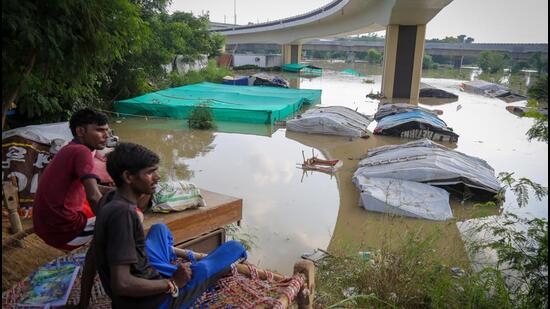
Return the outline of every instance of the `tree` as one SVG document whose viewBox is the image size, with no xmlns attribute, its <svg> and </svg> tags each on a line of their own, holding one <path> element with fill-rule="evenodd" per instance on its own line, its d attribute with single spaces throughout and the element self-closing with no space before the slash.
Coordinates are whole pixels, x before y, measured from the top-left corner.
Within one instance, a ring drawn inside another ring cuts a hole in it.
<svg viewBox="0 0 550 309">
<path fill-rule="evenodd" d="M 97 100 L 97 84 L 106 78 L 109 67 L 115 62 L 123 59 L 133 42 L 139 41 L 144 26 L 135 7 L 124 0 L 99 0 L 95 1 L 79 0 L 51 1 L 6 0 L 2 4 L 2 26 L 3 30 L 2 49 L 2 107 L 3 113 L 2 124 L 4 128 L 6 111 L 15 103 L 19 111 L 30 118 L 41 116 L 61 120 L 66 118 L 63 113 Z"/>
<path fill-rule="evenodd" d="M 528 90 L 528 95 L 530 99 L 528 102 L 530 109 L 526 114 L 527 117 L 534 118 L 535 122 L 532 127 L 528 130 L 527 135 L 529 140 L 536 140 L 548 143 L 548 115 L 540 112 L 540 108 L 548 108 L 548 75 L 544 75 L 537 80 Z"/>
<path fill-rule="evenodd" d="M 507 54 L 498 52 L 488 51 L 483 51 L 479 57 L 478 64 L 481 69 L 485 72 L 492 73 L 496 73 L 503 70 L 510 62 L 510 56 Z"/>
<path fill-rule="evenodd" d="M 367 61 L 371 64 L 379 64 L 382 62 L 383 58 L 383 54 L 380 52 L 374 49 L 369 49 L 367 55 Z"/>
<path fill-rule="evenodd" d="M 438 64 L 434 62 L 431 55 L 425 54 L 424 53 L 423 62 L 423 66 L 422 64 L 423 69 L 436 69 L 440 66 Z"/>
<path fill-rule="evenodd" d="M 542 53 L 538 52 L 531 56 L 529 60 L 529 64 L 540 73 L 547 72 L 548 72 L 548 59 L 543 58 L 543 57 Z"/>
<path fill-rule="evenodd" d="M 110 83 L 104 83 L 104 100 L 111 101 L 136 96 L 155 89 L 156 85 L 161 83 L 168 77 L 162 66 L 176 60 L 176 55 L 183 55 L 186 62 L 191 62 L 195 60 L 202 54 L 213 56 L 217 55 L 223 44 L 223 37 L 217 34 L 211 34 L 208 29 L 208 16 L 196 17 L 189 13 L 176 12 L 171 15 L 162 12 L 144 16 L 149 27 L 144 31 L 140 45 L 126 56 L 122 62 L 116 64 L 110 72 Z"/>
</svg>

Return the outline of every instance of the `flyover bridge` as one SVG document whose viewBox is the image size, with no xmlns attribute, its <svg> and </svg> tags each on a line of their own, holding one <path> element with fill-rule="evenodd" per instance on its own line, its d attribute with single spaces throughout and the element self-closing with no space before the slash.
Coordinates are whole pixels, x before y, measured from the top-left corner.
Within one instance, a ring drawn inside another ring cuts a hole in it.
<svg viewBox="0 0 550 309">
<path fill-rule="evenodd" d="M 435 43 L 425 42 L 425 53 L 430 55 L 449 56 L 455 57 L 457 65 L 460 65 L 464 57 L 478 57 L 481 52 L 486 51 L 494 51 L 507 53 L 515 60 L 527 60 L 533 55 L 539 53 L 545 58 L 548 58 L 548 43 L 532 44 L 510 43 Z M 331 40 L 333 41 L 319 40 L 314 40 L 306 42 L 302 45 L 302 49 L 308 51 L 320 51 L 343 52 L 352 54 L 350 58 L 354 59 L 353 53 L 366 52 L 372 49 L 379 51 L 384 51 L 385 46 L 385 42 L 381 41 Z M 243 44 L 238 46 L 241 48 L 267 50 L 277 50 L 281 47 L 277 44 L 268 44 L 256 43 L 254 44 Z M 238 47 L 233 44 L 228 44 L 226 48 L 231 49 Z"/>
<path fill-rule="evenodd" d="M 385 53 L 382 92 L 388 99 L 397 98 L 405 98 L 414 103 L 418 102 L 426 26 L 427 23 L 453 0 L 335 0 L 320 8 L 304 14 L 270 22 L 212 30 L 225 36 L 227 44 L 266 43 L 273 43 L 282 45 L 283 63 L 295 63 L 300 61 L 303 43 L 312 39 L 342 37 L 352 35 L 386 30 L 386 40 L 384 46 Z"/>
</svg>

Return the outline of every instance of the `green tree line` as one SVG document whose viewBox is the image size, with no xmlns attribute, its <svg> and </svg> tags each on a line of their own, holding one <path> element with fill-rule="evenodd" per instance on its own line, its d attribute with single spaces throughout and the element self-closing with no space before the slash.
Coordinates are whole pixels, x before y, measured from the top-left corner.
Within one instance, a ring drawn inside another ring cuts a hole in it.
<svg viewBox="0 0 550 309">
<path fill-rule="evenodd" d="M 2 124 L 4 128 L 6 111 L 16 106 L 18 113 L 30 120 L 54 121 L 65 120 L 72 111 L 84 106 L 100 106 L 109 102 L 134 96 L 156 89 L 168 76 L 161 66 L 171 62 L 175 55 L 183 55 L 190 61 L 195 59 L 201 54 L 216 56 L 223 43 L 223 37 L 208 32 L 208 16 L 195 17 L 191 14 L 179 12 L 168 14 L 166 10 L 169 0 L 67 0 L 53 1 L 5 0 L 2 4 L 2 107 L 3 115 Z"/>
</svg>

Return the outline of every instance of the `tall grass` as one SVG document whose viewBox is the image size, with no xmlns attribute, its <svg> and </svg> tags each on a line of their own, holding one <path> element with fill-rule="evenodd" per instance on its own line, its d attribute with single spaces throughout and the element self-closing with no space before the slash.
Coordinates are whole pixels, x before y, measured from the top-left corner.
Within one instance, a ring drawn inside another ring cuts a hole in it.
<svg viewBox="0 0 550 309">
<path fill-rule="evenodd" d="M 317 298 L 316 307 L 321 308 L 512 308 L 511 296 L 507 291 L 504 278 L 499 271 L 490 269 L 477 273 L 467 269 L 463 270 L 442 263 L 434 249 L 434 242 L 438 237 L 438 232 L 422 237 L 420 231 L 406 233 L 398 246 L 389 244 L 371 253 L 368 257 L 352 252 L 347 252 L 345 248 L 338 253 L 323 260 L 317 271 Z"/>
</svg>

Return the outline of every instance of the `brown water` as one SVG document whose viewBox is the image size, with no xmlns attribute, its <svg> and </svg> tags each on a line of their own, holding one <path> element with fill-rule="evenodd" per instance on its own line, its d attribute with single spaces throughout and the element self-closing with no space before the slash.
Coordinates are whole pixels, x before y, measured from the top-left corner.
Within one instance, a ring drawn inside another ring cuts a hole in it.
<svg viewBox="0 0 550 309">
<path fill-rule="evenodd" d="M 360 251 L 398 243 L 408 229 L 426 235 L 433 233 L 441 236 L 435 248 L 448 263 L 466 265 L 466 255 L 454 220 L 441 222 L 394 217 L 366 211 L 358 206 L 359 194 L 350 180 L 359 160 L 365 157 L 368 149 L 382 145 L 404 143 L 408 141 L 400 138 L 372 136 L 368 139 L 354 139 L 293 133 L 263 125 L 219 124 L 219 131 L 242 133 L 227 133 L 208 131 L 190 131 L 183 120 L 124 119 L 112 126 L 122 140 L 143 144 L 161 155 L 163 177 L 189 180 L 204 189 L 244 198 L 243 231 L 254 236 L 256 245 L 250 255 L 250 262 L 288 274 L 299 256 L 316 248 L 335 250 L 345 247 Z M 525 134 L 533 120 L 521 118 L 507 112 L 503 101 L 460 92 L 457 88 L 461 81 L 448 79 L 424 79 L 431 85 L 459 94 L 459 100 L 454 103 L 422 105 L 443 110 L 442 118 L 461 136 L 455 150 L 485 159 L 498 172 L 515 172 L 517 177 L 526 177 L 548 186 L 548 149 L 545 143 L 527 141 Z M 375 84 L 365 84 L 363 78 L 344 75 L 328 71 L 321 77 L 308 79 L 289 75 L 293 84 L 302 88 L 323 90 L 322 106 L 343 105 L 367 114 L 373 114 L 376 110 L 378 102 L 364 98 L 367 93 L 380 91 L 381 74 L 361 65 L 337 64 L 343 67 L 338 69 L 352 68 L 362 73 L 375 72 L 365 78 L 374 79 Z M 541 202 L 533 201 L 527 208 L 519 209 L 514 206 L 514 198 L 509 194 L 503 209 L 478 209 L 469 203 L 461 204 L 453 199 L 451 204 L 456 220 L 495 214 L 506 211 L 548 218 L 547 198 Z M 344 160 L 344 166 L 333 176 L 315 172 L 304 173 L 295 166 L 302 161 L 302 150 L 309 157 L 313 148 L 325 158 Z"/>
</svg>

